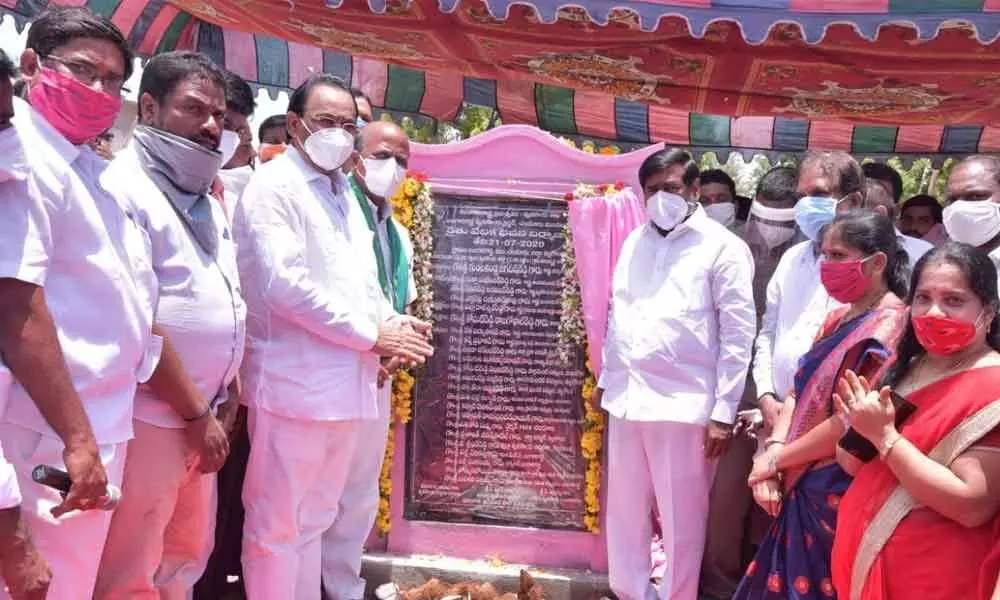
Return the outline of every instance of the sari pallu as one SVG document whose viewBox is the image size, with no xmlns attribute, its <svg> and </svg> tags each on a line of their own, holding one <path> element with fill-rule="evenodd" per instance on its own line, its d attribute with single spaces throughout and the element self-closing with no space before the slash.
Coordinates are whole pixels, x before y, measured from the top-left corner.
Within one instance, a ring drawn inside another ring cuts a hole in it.
<svg viewBox="0 0 1000 600">
<path fill-rule="evenodd" d="M 852 479 L 832 460 L 785 472 L 786 490 L 780 511 L 762 543 L 735 595 L 733 600 L 822 600 L 836 597 L 830 571 L 830 559 L 839 503 Z M 846 308 L 831 313 L 812 348 L 801 360 L 795 380 L 797 402 L 788 441 L 795 440 L 834 414 L 832 394 L 841 375 L 848 368 L 875 380 L 891 362 L 892 350 L 902 332 L 905 321 L 905 308 L 901 305 L 873 310 L 837 327 Z"/>
<path fill-rule="evenodd" d="M 833 554 L 833 571 L 835 587 L 843 600 L 987 600 L 991 598 L 1000 570 L 1000 517 L 994 517 L 990 523 L 976 528 L 967 528 L 927 508 L 920 507 L 899 484 L 890 468 L 879 460 L 861 467 L 841 506 L 841 519 Z M 907 440 L 936 461 L 946 465 L 972 446 L 1000 448 L 1000 367 L 985 367 L 960 373 L 931 384 L 906 397 L 918 408 L 900 431 Z"/>
</svg>

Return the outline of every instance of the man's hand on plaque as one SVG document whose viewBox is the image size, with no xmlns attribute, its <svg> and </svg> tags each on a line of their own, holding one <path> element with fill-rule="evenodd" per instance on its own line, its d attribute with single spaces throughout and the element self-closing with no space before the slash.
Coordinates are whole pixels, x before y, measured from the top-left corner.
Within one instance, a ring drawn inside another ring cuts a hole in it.
<svg viewBox="0 0 1000 600">
<path fill-rule="evenodd" d="M 430 324 L 408 316 L 399 316 L 386 321 L 379 327 L 378 335 L 373 351 L 380 356 L 399 359 L 405 363 L 422 364 L 433 354 L 433 349 L 428 340 L 430 329 Z"/>
</svg>

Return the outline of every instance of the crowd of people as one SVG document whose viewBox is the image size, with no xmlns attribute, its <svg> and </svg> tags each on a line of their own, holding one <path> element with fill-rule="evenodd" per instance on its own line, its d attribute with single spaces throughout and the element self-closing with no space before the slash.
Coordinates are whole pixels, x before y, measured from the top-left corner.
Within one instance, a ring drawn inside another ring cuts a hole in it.
<svg viewBox="0 0 1000 600">
<path fill-rule="evenodd" d="M 609 327 L 597 397 L 609 414 L 607 531 L 611 588 L 619 598 L 630 600 L 821 600 L 996 599 L 1000 594 L 1000 339 L 998 283 L 1000 264 L 1000 159 L 973 155 L 956 164 L 949 178 L 944 206 L 928 195 L 903 201 L 900 175 L 883 163 L 861 164 L 844 152 L 808 152 L 797 168 L 777 167 L 763 177 L 743 221 L 733 181 L 720 171 L 700 173 L 689 152 L 664 149 L 648 157 L 638 172 L 650 221 L 627 238 L 614 274 Z M 660 536 L 666 563 L 650 578 L 649 539 Z"/>
<path fill-rule="evenodd" d="M 144 66 L 138 91 L 138 121 L 126 146 L 108 161 L 110 136 L 134 62 L 129 43 L 110 21 L 82 7 L 48 10 L 33 23 L 18 68 L 5 55 L 0 66 L 0 436 L 6 459 L 0 462 L 0 569 L 8 596 L 15 598 L 189 598 L 206 570 L 196 596 L 216 600 L 229 574 L 232 551 L 241 559 L 247 596 L 255 599 L 300 598 L 362 599 L 361 557 L 378 505 L 378 479 L 389 422 L 389 379 L 396 367 L 421 363 L 432 354 L 429 325 L 405 313 L 415 294 L 407 232 L 393 221 L 390 199 L 404 180 L 409 156 L 408 138 L 396 124 L 371 122 L 371 104 L 329 74 L 312 75 L 292 94 L 287 114 L 265 121 L 259 157 L 247 123 L 256 108 L 250 85 L 197 52 L 159 53 Z M 234 536 L 239 549 L 216 539 Z"/>
<path fill-rule="evenodd" d="M 256 148 L 248 125 L 256 106 L 249 84 L 197 52 L 170 52 L 150 58 L 138 84 L 138 122 L 125 148 L 112 156 L 110 135 L 134 61 L 128 42 L 110 21 L 84 8 L 56 8 L 34 21 L 18 66 L 0 55 L 0 546 L 4 598 L 223 598 L 230 575 L 239 574 L 250 600 L 364 598 L 361 556 L 376 513 L 393 372 L 431 357 L 430 325 L 406 314 L 416 294 L 408 232 L 393 220 L 390 199 L 404 180 L 411 148 L 403 130 L 389 122 L 374 121 L 368 98 L 327 73 L 312 74 L 292 93 L 287 112 L 262 122 Z M 1000 159 L 967 157 L 951 171 L 944 206 L 928 195 L 902 201 L 902 180 L 887 164 L 859 164 L 844 152 L 810 152 L 797 168 L 777 167 L 761 178 L 755 199 L 741 203 L 732 180 L 722 171 L 702 171 L 683 149 L 651 154 L 638 171 L 649 220 L 626 239 L 613 277 L 609 327 L 596 399 L 609 416 L 607 536 L 611 587 L 620 600 L 675 599 L 990 600 L 1000 568 L 1000 297 Z M 650 575 L 650 539 L 659 534 L 666 556 L 657 591 Z"/>
</svg>

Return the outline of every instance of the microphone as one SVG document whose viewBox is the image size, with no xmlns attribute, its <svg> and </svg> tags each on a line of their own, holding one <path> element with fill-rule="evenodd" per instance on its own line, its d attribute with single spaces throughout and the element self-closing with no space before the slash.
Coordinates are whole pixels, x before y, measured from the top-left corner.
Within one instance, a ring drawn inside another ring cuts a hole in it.
<svg viewBox="0 0 1000 600">
<path fill-rule="evenodd" d="M 72 482 L 70 476 L 65 471 L 46 465 L 38 465 L 32 471 L 32 478 L 35 482 L 58 491 L 65 497 L 69 492 Z M 116 486 L 108 484 L 106 490 L 106 496 L 104 502 L 94 507 L 98 509 L 108 511 L 113 510 L 121 498 L 121 490 Z"/>
</svg>

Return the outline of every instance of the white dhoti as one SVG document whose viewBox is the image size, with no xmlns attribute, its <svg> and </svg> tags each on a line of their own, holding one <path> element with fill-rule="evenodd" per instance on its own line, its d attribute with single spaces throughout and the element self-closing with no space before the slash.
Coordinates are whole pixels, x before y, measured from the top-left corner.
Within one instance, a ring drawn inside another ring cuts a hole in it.
<svg viewBox="0 0 1000 600">
<path fill-rule="evenodd" d="M 0 439 L 6 455 L 16 472 L 22 495 L 22 517 L 35 546 L 50 565 L 52 578 L 47 597 L 60 600 L 91 600 L 101 557 L 112 515 L 109 511 L 95 510 L 69 513 L 57 519 L 49 511 L 63 500 L 58 491 L 34 482 L 30 475 L 35 466 L 46 465 L 65 470 L 63 459 L 64 446 L 60 440 L 5 422 L 0 427 Z M 120 486 L 124 469 L 127 443 L 99 445 L 98 450 L 110 484 Z M 0 599 L 9 597 L 0 586 Z"/>
<path fill-rule="evenodd" d="M 390 422 L 391 382 L 387 382 L 378 392 L 379 419 L 362 421 L 356 450 L 339 503 L 337 515 L 333 525 L 322 535 L 322 573 L 323 587 L 327 600 L 363 600 L 366 581 L 360 576 L 361 562 L 364 545 L 371 532 L 377 513 L 379 501 L 379 478 L 384 456 Z"/>
<path fill-rule="evenodd" d="M 661 520 L 664 549 L 667 561 L 660 594 L 662 600 L 697 600 L 699 573 L 706 534 L 710 492 L 714 471 L 714 461 L 705 461 L 703 449 L 705 426 L 661 421 L 644 422 L 622 420 L 611 416 L 609 427 L 607 534 L 610 584 L 613 592 L 622 600 L 655 600 L 657 596 L 650 583 L 651 563 L 649 548 L 652 535 L 652 511 L 655 503 Z"/>
<path fill-rule="evenodd" d="M 318 421 L 287 418 L 251 406 L 249 413 L 250 454 L 243 491 L 243 498 L 246 514 L 242 551 L 242 560 L 248 600 L 318 600 L 321 595 L 321 536 L 334 524 L 364 421 Z"/>
<path fill-rule="evenodd" d="M 160 427 L 136 420 L 134 424 L 135 437 L 129 442 L 121 500 L 114 513 L 103 555 L 94 597 L 98 600 L 141 599 L 185 600 L 204 571 L 214 542 L 217 485 L 215 474 L 205 474 L 189 466 L 186 430 Z"/>
</svg>

